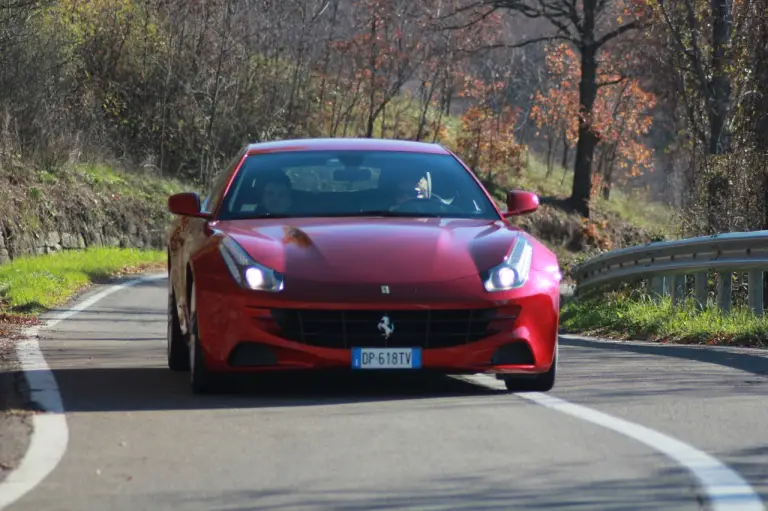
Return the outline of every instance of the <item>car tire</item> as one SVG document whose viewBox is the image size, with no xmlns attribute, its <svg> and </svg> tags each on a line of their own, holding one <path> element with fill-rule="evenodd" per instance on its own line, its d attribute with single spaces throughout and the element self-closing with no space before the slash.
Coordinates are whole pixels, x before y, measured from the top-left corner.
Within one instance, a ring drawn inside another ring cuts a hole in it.
<svg viewBox="0 0 768 511">
<path fill-rule="evenodd" d="M 210 372 L 205 363 L 199 336 L 195 291 L 193 286 L 190 299 L 190 308 L 189 349 L 190 382 L 193 394 L 205 394 L 216 390 L 216 386 L 215 375 Z"/>
<path fill-rule="evenodd" d="M 167 356 L 168 366 L 171 370 L 181 372 L 190 370 L 190 362 L 189 349 L 181 330 L 176 303 L 175 297 L 172 291 L 168 292 L 168 310 L 167 314 L 168 318 L 167 337 Z"/>
<path fill-rule="evenodd" d="M 557 373 L 559 356 L 559 342 L 556 347 L 551 367 L 547 372 L 533 376 L 524 375 L 506 375 L 502 378 L 508 391 L 523 392 L 529 391 L 538 392 L 548 392 L 554 387 Z"/>
</svg>

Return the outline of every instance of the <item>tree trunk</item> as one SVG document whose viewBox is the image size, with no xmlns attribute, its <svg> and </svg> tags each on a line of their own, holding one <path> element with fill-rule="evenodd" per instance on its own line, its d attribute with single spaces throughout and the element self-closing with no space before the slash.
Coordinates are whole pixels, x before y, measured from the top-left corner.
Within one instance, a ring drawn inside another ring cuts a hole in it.
<svg viewBox="0 0 768 511">
<path fill-rule="evenodd" d="M 729 5 L 732 0 L 711 0 L 711 6 L 713 15 L 712 48 L 712 64 L 713 70 L 712 85 L 710 133 L 710 154 L 721 154 L 728 151 L 730 144 L 729 131 L 727 127 L 727 120 L 729 115 L 731 98 L 731 85 L 728 73 L 729 60 L 727 52 L 730 46 L 731 14 Z"/>
<path fill-rule="evenodd" d="M 592 181 L 592 162 L 594 153 L 598 140 L 590 125 L 589 118 L 593 108 L 598 89 L 596 81 L 597 65 L 596 56 L 597 50 L 594 40 L 594 28 L 595 0 L 584 0 L 584 29 L 583 43 L 581 49 L 581 78 L 579 87 L 581 116 L 579 120 L 578 139 L 576 150 L 572 191 L 570 201 L 573 208 L 585 218 L 590 218 L 590 200 Z"/>
<path fill-rule="evenodd" d="M 553 167 L 554 153 L 554 144 L 555 146 L 553 130 L 549 128 L 549 132 L 547 138 L 547 147 L 546 166 L 547 168 L 545 177 L 549 178 L 552 172 Z"/>
<path fill-rule="evenodd" d="M 731 95 L 731 85 L 728 73 L 729 58 L 727 53 L 730 45 L 731 16 L 730 7 L 731 2 L 727 0 L 711 0 L 711 5 L 713 18 L 712 41 L 712 60 L 713 74 L 711 82 L 711 96 L 707 98 L 710 103 L 710 143 L 709 151 L 711 155 L 718 155 L 728 152 L 730 148 L 730 138 L 727 123 L 730 111 Z M 708 228 L 711 233 L 721 232 L 729 229 L 724 221 L 729 215 L 723 215 L 724 209 L 723 200 L 729 196 L 728 185 L 728 179 L 720 173 L 722 170 L 719 166 L 716 170 L 717 174 L 711 177 L 707 185 Z"/>
<path fill-rule="evenodd" d="M 768 172 L 764 172 L 763 175 L 762 185 L 763 191 L 763 219 L 762 230 L 768 230 Z M 768 305 L 768 271 L 763 271 L 763 303 Z"/>
<path fill-rule="evenodd" d="M 562 133 L 563 151 L 561 165 L 565 169 L 567 166 L 568 159 L 570 148 L 569 142 L 567 136 L 567 132 L 563 128 Z"/>
</svg>

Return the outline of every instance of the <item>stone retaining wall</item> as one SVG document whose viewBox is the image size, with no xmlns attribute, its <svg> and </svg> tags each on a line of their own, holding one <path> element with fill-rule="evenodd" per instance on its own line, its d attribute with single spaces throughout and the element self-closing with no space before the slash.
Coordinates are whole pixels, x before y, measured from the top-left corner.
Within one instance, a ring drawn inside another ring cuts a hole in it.
<svg viewBox="0 0 768 511">
<path fill-rule="evenodd" d="M 94 246 L 101 246 L 131 248 L 146 248 L 163 249 L 165 245 L 166 230 L 164 226 L 155 226 L 149 225 L 143 226 L 129 225 L 125 232 L 121 232 L 110 225 L 93 225 L 81 228 L 77 230 L 69 229 L 65 231 L 51 230 L 43 232 L 24 231 L 3 225 L 0 221 L 0 264 L 6 263 L 20 256 L 39 255 L 66 250 L 76 250 Z"/>
</svg>

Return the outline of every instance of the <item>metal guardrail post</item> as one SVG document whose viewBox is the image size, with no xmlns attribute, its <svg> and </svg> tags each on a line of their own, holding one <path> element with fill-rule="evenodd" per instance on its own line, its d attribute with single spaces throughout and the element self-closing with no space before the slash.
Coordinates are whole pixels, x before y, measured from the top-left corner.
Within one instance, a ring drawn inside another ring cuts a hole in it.
<svg viewBox="0 0 768 511">
<path fill-rule="evenodd" d="M 719 272 L 718 278 L 717 293 L 718 306 L 722 311 L 727 312 L 731 310 L 732 286 L 732 272 Z"/>
<path fill-rule="evenodd" d="M 673 291 L 672 300 L 673 306 L 677 306 L 684 302 L 686 295 L 686 282 L 685 275 L 674 275 L 672 280 L 674 281 L 673 287 Z"/>
<path fill-rule="evenodd" d="M 699 311 L 704 310 L 707 304 L 708 298 L 708 272 L 699 272 L 695 274 L 695 290 L 696 306 Z"/>
<path fill-rule="evenodd" d="M 590 259 L 573 270 L 577 284 L 576 294 L 598 288 L 632 282 L 641 279 L 650 279 L 652 296 L 657 302 L 663 297 L 670 296 L 675 307 L 685 301 L 688 291 L 687 275 L 693 276 L 696 308 L 701 311 L 707 307 L 709 300 L 709 277 L 713 271 L 717 282 L 716 304 L 724 313 L 732 310 L 732 277 L 734 272 L 747 272 L 749 276 L 748 300 L 750 309 L 758 316 L 764 316 L 764 309 L 768 296 L 768 283 L 764 286 L 764 272 L 768 271 L 768 230 L 726 233 L 664 242 L 657 242 L 605 252 Z"/>
<path fill-rule="evenodd" d="M 748 273 L 748 304 L 753 313 L 758 316 L 763 316 L 764 312 L 763 293 L 763 270 L 753 270 Z"/>
<path fill-rule="evenodd" d="M 656 276 L 651 279 L 651 287 L 654 301 L 659 302 L 661 298 L 665 296 L 665 276 Z"/>
<path fill-rule="evenodd" d="M 662 296 L 667 297 L 672 295 L 673 289 L 673 276 L 665 275 L 663 278 L 663 292 Z"/>
</svg>

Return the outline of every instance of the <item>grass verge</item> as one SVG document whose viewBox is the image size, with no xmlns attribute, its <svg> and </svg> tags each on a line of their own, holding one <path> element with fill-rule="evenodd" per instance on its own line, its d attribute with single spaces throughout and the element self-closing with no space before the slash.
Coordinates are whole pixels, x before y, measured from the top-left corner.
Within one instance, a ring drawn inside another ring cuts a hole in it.
<svg viewBox="0 0 768 511">
<path fill-rule="evenodd" d="M 768 317 L 755 317 L 747 307 L 736 307 L 726 314 L 713 305 L 699 312 L 692 299 L 674 308 L 669 297 L 656 302 L 647 296 L 635 297 L 619 292 L 612 292 L 596 298 L 582 299 L 576 297 L 565 300 L 561 312 L 561 326 L 566 332 L 615 339 L 626 339 L 687 344 L 739 346 L 759 348 L 768 348 Z"/>
<path fill-rule="evenodd" d="M 88 286 L 103 279 L 166 267 L 166 255 L 164 251 L 115 248 L 92 248 L 80 251 L 66 251 L 37 256 L 21 257 L 0 266 L 0 436 L 4 439 L 0 446 L 0 482 L 12 470 L 17 467 L 28 447 L 32 426 L 29 418 L 35 408 L 28 400 L 29 393 L 20 374 L 14 347 L 15 341 L 22 337 L 22 328 L 40 323 L 36 315 L 63 303 Z"/>
<path fill-rule="evenodd" d="M 155 269 L 163 269 L 167 263 L 165 251 L 102 247 L 77 251 L 66 251 L 37 256 L 20 257 L 7 264 L 0 266 L 0 318 L 15 315 L 35 315 L 63 303 L 91 284 L 100 280 L 112 277 Z"/>
</svg>

